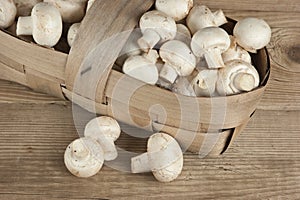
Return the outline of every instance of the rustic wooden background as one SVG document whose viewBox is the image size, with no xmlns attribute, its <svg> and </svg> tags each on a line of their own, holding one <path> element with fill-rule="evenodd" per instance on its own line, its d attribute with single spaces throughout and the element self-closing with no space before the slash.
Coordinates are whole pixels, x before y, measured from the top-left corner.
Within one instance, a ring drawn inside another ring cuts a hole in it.
<svg viewBox="0 0 300 200">
<path fill-rule="evenodd" d="M 162 184 L 155 181 L 151 174 L 134 175 L 117 171 L 106 167 L 97 175 L 88 179 L 79 179 L 72 176 L 64 167 L 63 158 L 64 149 L 71 141 L 78 137 L 73 124 L 71 104 L 45 95 L 35 93 L 24 87 L 7 81 L 0 81 L 0 199 L 112 199 L 152 197 L 160 197 L 176 199 L 194 198 L 199 199 L 266 199 L 270 198 L 291 199 L 300 199 L 300 49 L 300 0 L 255 0 L 251 1 L 241 0 L 203 0 L 202 2 L 213 9 L 222 8 L 228 16 L 237 20 L 247 16 L 261 17 L 271 25 L 273 32 L 272 40 L 268 47 L 271 56 L 272 72 L 270 83 L 255 115 L 243 133 L 225 155 L 217 158 L 200 159 L 195 155 L 187 153 L 184 157 L 185 164 L 181 176 L 174 182 L 167 184 Z M 125 147 L 132 141 L 132 149 L 140 152 L 144 151 L 146 142 L 138 143 L 123 136 L 118 143 Z"/>
</svg>

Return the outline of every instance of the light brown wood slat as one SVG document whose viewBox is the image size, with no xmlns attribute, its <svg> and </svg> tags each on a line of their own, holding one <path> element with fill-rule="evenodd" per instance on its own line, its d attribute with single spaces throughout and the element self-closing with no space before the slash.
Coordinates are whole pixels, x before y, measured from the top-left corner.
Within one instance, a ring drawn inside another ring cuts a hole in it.
<svg viewBox="0 0 300 200">
<path fill-rule="evenodd" d="M 265 1 L 255 0 L 251 1 L 243 0 L 235 1 L 237 0 L 213 0 L 215 1 L 207 0 L 196 0 L 193 2 L 206 5 L 212 8 L 219 9 L 230 9 L 240 11 L 250 11 L 248 10 L 257 11 L 266 11 L 287 12 L 294 12 L 299 13 L 300 11 L 300 2 L 297 0 L 263 0 Z"/>
<path fill-rule="evenodd" d="M 47 75 L 55 77 L 60 80 L 64 80 L 65 76 L 64 77 L 64 72 L 67 59 L 67 54 L 52 50 L 29 43 L 25 42 L 6 33 L 0 30 L 0 44 L 1 42 L 0 50 L 0 54 L 13 61 L 19 64 L 24 65 L 25 71 L 27 67 L 37 71 L 42 72 Z M 10 63 L 4 63 L 8 65 L 12 63 Z"/>
<path fill-rule="evenodd" d="M 78 199 L 101 198 L 116 198 L 143 197 L 148 196 L 154 198 L 162 197 L 176 199 L 188 198 L 215 199 L 227 199 L 244 198 L 261 199 L 282 197 L 281 198 L 297 199 L 300 194 L 300 148 L 299 144 L 300 136 L 299 111 L 258 111 L 254 116 L 245 130 L 237 139 L 229 151 L 222 157 L 206 159 L 201 159 L 190 153 L 185 154 L 185 163 L 183 172 L 177 180 L 168 184 L 161 184 L 155 181 L 151 174 L 134 175 L 117 171 L 105 166 L 100 173 L 90 179 L 78 179 L 69 174 L 63 164 L 63 155 L 65 147 L 78 136 L 73 125 L 73 120 L 70 106 L 34 104 L 25 105 L 19 104 L 0 104 L 1 111 L 0 116 L 0 194 L 8 198 L 20 195 L 45 198 L 49 197 Z M 124 136 L 117 142 L 121 147 L 126 148 L 130 145 L 129 150 L 140 152 L 145 151 L 146 139 L 140 140 Z M 87 120 L 82 120 L 80 126 L 84 126 Z M 81 110 L 83 115 L 90 116 L 85 111 Z"/>
</svg>

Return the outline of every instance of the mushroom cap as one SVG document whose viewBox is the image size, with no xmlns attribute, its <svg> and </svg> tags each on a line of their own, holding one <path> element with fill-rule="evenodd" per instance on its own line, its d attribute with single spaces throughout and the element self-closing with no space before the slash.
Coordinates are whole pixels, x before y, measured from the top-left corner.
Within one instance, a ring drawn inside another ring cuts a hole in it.
<svg viewBox="0 0 300 200">
<path fill-rule="evenodd" d="M 150 29 L 156 32 L 160 37 L 162 41 L 166 41 L 175 38 L 177 29 L 176 28 L 176 24 L 173 18 L 168 16 L 165 14 L 161 12 L 156 10 L 152 10 L 147 12 L 141 17 L 139 25 L 142 32 L 144 34 L 145 30 Z"/>
<path fill-rule="evenodd" d="M 178 40 L 172 40 L 163 44 L 160 49 L 159 53 L 162 60 L 172 66 L 180 76 L 187 76 L 191 74 L 195 68 L 196 66 L 196 58 L 189 47 L 183 42 Z"/>
<path fill-rule="evenodd" d="M 196 95 L 191 83 L 190 82 L 187 77 L 178 77 L 174 84 L 172 86 L 172 92 L 186 96 L 190 96 L 195 97 Z"/>
<path fill-rule="evenodd" d="M 156 133 L 151 136 L 148 141 L 147 148 L 148 155 L 150 162 L 149 160 L 153 174 L 158 181 L 165 182 L 169 182 L 177 178 L 180 174 L 182 170 L 183 164 L 183 156 L 181 148 L 175 139 L 169 135 L 164 133 Z"/>
<path fill-rule="evenodd" d="M 236 94 L 245 91 L 249 91 L 259 86 L 260 80 L 259 75 L 257 71 L 254 66 L 251 65 L 251 64 L 241 60 L 233 60 L 226 63 L 226 67 L 219 70 L 219 78 L 217 82 L 216 88 L 219 94 L 222 95 L 227 95 Z M 237 85 L 237 81 L 239 81 L 239 86 Z"/>
<path fill-rule="evenodd" d="M 41 45 L 51 47 L 57 44 L 62 34 L 62 23 L 61 16 L 59 12 L 55 7 L 50 4 L 42 2 L 35 5 L 32 11 L 31 18 L 32 16 L 33 30 L 33 37 L 36 42 Z"/>
<path fill-rule="evenodd" d="M 231 36 L 230 35 L 231 43 L 231 44 L 228 50 L 223 53 L 222 56 L 224 63 L 225 63 L 232 60 L 242 60 L 246 62 L 251 63 L 251 57 L 249 53 L 244 49 L 236 43 L 235 37 Z"/>
<path fill-rule="evenodd" d="M 42 2 L 44 0 L 12 0 L 14 1 L 17 8 L 17 16 L 29 16 L 31 12 L 33 7 L 38 3 Z"/>
<path fill-rule="evenodd" d="M 86 4 L 87 0 L 44 0 L 44 2 L 50 3 L 58 9 L 61 14 L 62 18 L 63 21 L 67 23 L 73 23 L 80 22 L 83 18 L 85 14 Z"/>
<path fill-rule="evenodd" d="M 233 33 L 236 38 L 238 44 L 248 51 L 256 54 L 256 50 L 261 49 L 267 45 L 270 42 L 271 38 L 271 34 L 272 34 L 270 26 L 262 19 L 255 18 L 249 17 L 250 18 L 245 18 L 239 21 L 238 22 L 234 28 Z"/>
<path fill-rule="evenodd" d="M 193 36 L 191 43 L 191 48 L 193 52 L 197 57 L 201 57 L 208 51 L 212 50 L 217 49 L 222 53 L 226 51 L 230 46 L 231 41 L 229 36 L 226 31 L 221 28 L 217 27 L 206 27 L 196 32 Z"/>
<path fill-rule="evenodd" d="M 17 11 L 17 9 L 15 5 L 13 0 L 1 0 L 0 3 L 0 28 L 7 28 L 11 25 L 12 25 L 15 19 Z"/>
<path fill-rule="evenodd" d="M 187 26 L 186 26 L 183 24 L 176 24 L 177 28 L 177 33 L 175 38 L 174 39 L 174 40 L 178 40 L 183 42 L 187 44 L 188 45 L 190 45 L 192 36 L 191 35 L 190 31 Z"/>
<path fill-rule="evenodd" d="M 115 141 L 119 138 L 121 133 L 121 129 L 118 122 L 114 119 L 110 117 L 106 116 L 102 116 L 93 119 L 88 122 L 85 128 L 84 134 L 86 137 L 90 137 L 95 139 L 99 138 L 99 135 L 103 135 L 108 138 L 109 138 L 113 141 Z"/>
<path fill-rule="evenodd" d="M 81 23 L 76 23 L 72 24 L 68 31 L 67 40 L 70 47 L 72 46 L 77 34 Z"/>
<path fill-rule="evenodd" d="M 216 89 L 216 85 L 218 78 L 218 70 L 212 69 L 203 69 L 205 70 L 201 70 L 192 82 L 194 90 L 197 96 L 214 96 L 215 91 Z"/>
<path fill-rule="evenodd" d="M 154 63 L 143 56 L 130 56 L 125 62 L 123 66 L 123 72 L 128 75 L 136 79 L 144 82 L 150 84 L 154 85 L 158 80 L 158 71 L 156 66 Z"/>
<path fill-rule="evenodd" d="M 197 5 L 192 8 L 186 20 L 187 25 L 193 34 L 197 32 L 197 31 L 207 27 L 217 26 L 214 22 L 214 16 L 210 9 L 207 6 L 203 5 Z"/>
<path fill-rule="evenodd" d="M 166 14 L 171 17 L 176 21 L 178 21 L 184 19 L 188 14 L 190 10 L 193 6 L 193 0 L 156 0 L 155 6 L 157 10 L 158 10 Z"/>
<path fill-rule="evenodd" d="M 100 145 L 94 139 L 85 137 L 81 138 L 74 141 L 67 147 L 64 155 L 64 159 L 65 165 L 70 172 L 74 175 L 78 177 L 90 177 L 94 175 L 99 172 L 103 165 L 104 159 L 103 151 Z"/>
</svg>

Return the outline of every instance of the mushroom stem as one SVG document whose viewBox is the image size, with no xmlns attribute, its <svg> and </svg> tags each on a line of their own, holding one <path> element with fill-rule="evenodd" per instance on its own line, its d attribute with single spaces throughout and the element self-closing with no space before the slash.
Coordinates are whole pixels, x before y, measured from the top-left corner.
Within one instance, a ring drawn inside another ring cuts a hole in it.
<svg viewBox="0 0 300 200">
<path fill-rule="evenodd" d="M 255 77 L 252 75 L 248 73 L 240 73 L 234 78 L 233 83 L 238 90 L 243 91 L 251 91 L 255 86 Z"/>
<path fill-rule="evenodd" d="M 164 80 L 170 83 L 174 83 L 177 77 L 178 77 L 178 73 L 177 72 L 170 64 L 167 63 L 166 62 L 160 72 L 159 76 Z"/>
<path fill-rule="evenodd" d="M 160 37 L 158 33 L 153 30 L 149 29 L 146 29 L 143 34 L 143 36 L 139 39 L 138 40 L 138 44 L 143 51 L 146 52 L 148 52 L 150 48 L 151 49 L 160 41 Z"/>
<path fill-rule="evenodd" d="M 114 139 L 110 137 L 106 137 L 102 135 L 99 135 L 97 142 L 100 144 L 104 152 L 104 160 L 109 161 L 115 160 L 117 158 L 118 154 L 116 147 L 114 143 Z"/>
<path fill-rule="evenodd" d="M 79 140 L 77 140 L 73 142 L 72 147 L 73 151 L 72 152 L 73 159 L 74 158 L 78 160 L 87 160 L 89 158 L 90 154 L 90 152 L 83 142 Z"/>
<path fill-rule="evenodd" d="M 27 16 L 25 17 L 19 17 L 18 19 L 16 33 L 18 36 L 21 35 L 32 35 L 33 33 L 33 25 L 32 18 L 31 16 Z"/>
<path fill-rule="evenodd" d="M 220 26 L 228 22 L 222 10 L 217 10 L 217 11 L 213 13 L 214 17 L 214 23 L 217 25 L 215 26 Z"/>
<path fill-rule="evenodd" d="M 149 161 L 148 153 L 145 153 L 138 156 L 131 158 L 131 169 L 132 173 L 141 173 L 150 172 L 152 171 L 150 162 Z"/>
<path fill-rule="evenodd" d="M 219 68 L 223 68 L 224 66 L 224 64 L 223 60 L 220 50 L 218 48 L 215 48 L 208 50 L 204 55 L 205 58 L 208 66 L 208 68 L 213 69 Z"/>
</svg>

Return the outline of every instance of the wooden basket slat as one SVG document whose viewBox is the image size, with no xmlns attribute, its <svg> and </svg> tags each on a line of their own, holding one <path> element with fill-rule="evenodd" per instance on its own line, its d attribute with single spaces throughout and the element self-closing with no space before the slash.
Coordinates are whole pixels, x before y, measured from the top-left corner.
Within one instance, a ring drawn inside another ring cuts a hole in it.
<svg viewBox="0 0 300 200">
<path fill-rule="evenodd" d="M 93 5 L 81 23 L 78 36 L 75 40 L 74 45 L 71 49 L 66 68 L 66 85 L 68 89 L 90 99 L 95 99 L 100 103 L 104 102 L 104 93 L 107 80 L 114 63 L 131 32 L 136 26 L 140 16 L 152 6 L 154 2 L 153 0 L 124 0 L 117 2 L 113 1 L 97 0 Z M 97 55 L 89 57 L 88 56 L 98 45 L 104 43 L 103 47 L 97 50 Z M 106 44 L 105 43 L 109 38 L 121 33 L 123 32 L 122 36 L 120 36 Z M 86 69 L 89 69 L 91 76 L 83 73 Z M 105 70 L 99 69 L 99 64 L 106 68 Z M 76 84 L 77 79 L 81 80 L 80 84 Z M 96 98 L 93 97 L 96 93 Z M 91 62 L 95 62 L 92 65 Z"/>
</svg>

